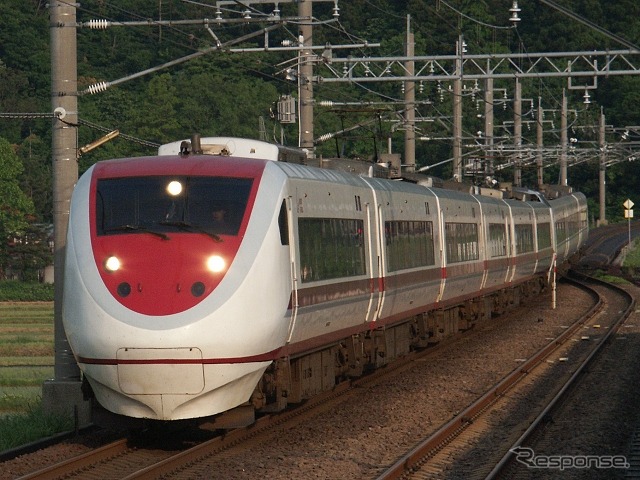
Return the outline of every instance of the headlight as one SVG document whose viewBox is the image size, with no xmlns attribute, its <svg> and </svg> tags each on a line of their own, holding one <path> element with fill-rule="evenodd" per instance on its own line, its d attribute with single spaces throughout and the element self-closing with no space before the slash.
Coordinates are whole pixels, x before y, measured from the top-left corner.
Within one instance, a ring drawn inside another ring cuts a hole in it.
<svg viewBox="0 0 640 480">
<path fill-rule="evenodd" d="M 209 257 L 207 261 L 207 267 L 211 272 L 218 273 L 224 270 L 226 266 L 226 262 L 221 256 L 217 255 L 212 255 L 214 256 Z"/>
<path fill-rule="evenodd" d="M 113 272 L 117 271 L 120 268 L 121 264 L 118 258 L 114 256 L 110 256 L 105 262 L 105 267 L 108 271 Z"/>
<path fill-rule="evenodd" d="M 166 188 L 167 192 L 172 196 L 176 196 L 180 194 L 181 193 L 183 189 L 182 184 L 178 181 L 174 180 L 169 183 Z"/>
</svg>

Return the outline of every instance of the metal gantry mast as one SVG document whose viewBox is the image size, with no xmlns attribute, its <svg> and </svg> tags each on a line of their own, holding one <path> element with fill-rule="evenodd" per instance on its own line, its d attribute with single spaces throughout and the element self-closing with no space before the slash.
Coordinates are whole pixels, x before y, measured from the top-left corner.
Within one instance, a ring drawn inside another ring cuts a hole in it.
<svg viewBox="0 0 640 480">
<path fill-rule="evenodd" d="M 485 157 L 493 159 L 493 82 L 498 79 L 511 80 L 515 83 L 514 114 L 514 184 L 519 185 L 521 181 L 521 157 L 522 141 L 520 119 L 520 91 L 522 79 L 562 78 L 567 80 L 568 88 L 572 90 L 585 89 L 585 101 L 589 98 L 588 90 L 596 88 L 598 78 L 627 75 L 640 75 L 640 51 L 633 49 L 626 50 L 513 54 L 469 54 L 465 51 L 463 39 L 459 37 L 454 55 L 390 57 L 342 58 L 332 57 L 330 62 L 318 61 L 319 81 L 325 83 L 345 82 L 354 84 L 380 82 L 451 82 L 453 86 L 453 110 L 452 145 L 454 178 L 460 180 L 462 171 L 461 98 L 463 80 L 484 81 L 486 86 L 485 95 Z M 568 107 L 566 91 L 564 89 L 561 113 L 560 166 L 560 183 L 567 186 L 568 149 L 567 118 Z M 586 80 L 589 84 L 575 85 Z"/>
</svg>

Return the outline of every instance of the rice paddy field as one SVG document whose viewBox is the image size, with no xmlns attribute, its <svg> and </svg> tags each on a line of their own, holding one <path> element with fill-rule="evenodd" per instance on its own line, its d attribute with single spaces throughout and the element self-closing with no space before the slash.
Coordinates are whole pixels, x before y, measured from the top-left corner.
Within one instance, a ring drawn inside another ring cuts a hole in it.
<svg viewBox="0 0 640 480">
<path fill-rule="evenodd" d="M 0 302 L 0 417 L 9 414 L 26 412 L 40 403 L 43 381 L 53 377 L 54 347 L 53 302 Z"/>
</svg>

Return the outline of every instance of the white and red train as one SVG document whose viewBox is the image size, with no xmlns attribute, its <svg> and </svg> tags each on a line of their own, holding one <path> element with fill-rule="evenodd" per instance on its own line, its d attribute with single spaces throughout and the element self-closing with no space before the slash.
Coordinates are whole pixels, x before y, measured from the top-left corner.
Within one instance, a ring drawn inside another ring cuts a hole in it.
<svg viewBox="0 0 640 480">
<path fill-rule="evenodd" d="M 97 163 L 80 178 L 73 194 L 67 245 L 63 309 L 64 328 L 79 366 L 100 404 L 110 411 L 131 417 L 165 420 L 187 419 L 241 411 L 253 418 L 254 411 L 274 411 L 333 387 L 340 377 L 355 376 L 463 328 L 518 300 L 518 295 L 541 287 L 556 262 L 563 262 L 582 245 L 588 233 L 586 198 L 577 192 L 548 201 L 534 192 L 522 193 L 522 200 L 471 194 L 278 161 L 278 149 L 256 141 L 225 138 L 216 141 L 227 146 L 215 155 L 178 153 L 178 144 L 167 145 L 159 156 L 112 160 Z"/>
</svg>

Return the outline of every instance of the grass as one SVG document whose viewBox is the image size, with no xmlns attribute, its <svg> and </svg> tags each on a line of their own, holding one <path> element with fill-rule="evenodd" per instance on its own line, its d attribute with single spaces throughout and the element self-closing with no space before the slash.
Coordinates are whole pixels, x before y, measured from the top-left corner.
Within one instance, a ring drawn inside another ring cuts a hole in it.
<svg viewBox="0 0 640 480">
<path fill-rule="evenodd" d="M 0 418 L 0 451 L 11 449 L 60 432 L 68 431 L 73 429 L 73 421 L 69 418 L 44 413 L 41 405 L 41 401 L 37 401 L 30 405 L 26 412 L 22 414 L 13 414 Z"/>
<path fill-rule="evenodd" d="M 53 377 L 54 369 L 54 345 L 53 302 L 0 302 L 0 451 L 16 447 L 73 428 L 71 419 L 45 414 L 42 409 L 42 386 L 44 381 Z"/>
<path fill-rule="evenodd" d="M 630 284 L 632 283 L 622 277 L 613 275 L 606 273 L 601 270 L 597 270 L 592 276 L 596 278 L 612 284 Z"/>
<path fill-rule="evenodd" d="M 29 386 L 41 388 L 45 379 L 49 379 L 53 377 L 54 370 L 53 365 L 49 366 L 27 366 L 5 367 L 0 368 L 0 392 L 2 392 L 2 388 L 21 387 Z M 0 411 L 2 411 L 2 403 L 0 398 Z"/>
<path fill-rule="evenodd" d="M 0 302 L 8 302 L 12 301 L 25 302 L 41 301 L 50 302 L 54 300 L 54 288 L 53 284 L 35 283 L 22 282 L 13 280 L 2 280 L 0 283 Z"/>
<path fill-rule="evenodd" d="M 634 240 L 631 245 L 631 249 L 630 250 L 625 257 L 623 264 L 626 267 L 635 268 L 640 267 L 640 242 Z"/>
</svg>

